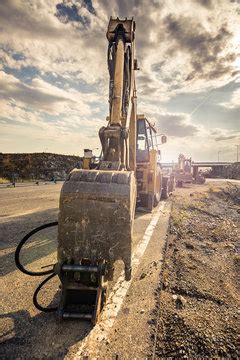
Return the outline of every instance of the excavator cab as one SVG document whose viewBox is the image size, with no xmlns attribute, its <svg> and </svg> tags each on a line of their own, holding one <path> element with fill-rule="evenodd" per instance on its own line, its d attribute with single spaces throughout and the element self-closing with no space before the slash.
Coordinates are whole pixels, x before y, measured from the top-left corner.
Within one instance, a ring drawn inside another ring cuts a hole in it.
<svg viewBox="0 0 240 360">
<path fill-rule="evenodd" d="M 137 144 L 136 159 L 137 163 L 136 166 L 137 192 L 138 196 L 137 200 L 139 205 L 150 211 L 157 205 L 162 197 L 167 197 L 170 189 L 166 189 L 170 186 L 170 179 L 162 174 L 161 163 L 161 152 L 159 146 L 167 141 L 166 135 L 158 135 L 155 127 L 150 123 L 144 115 L 137 115 Z"/>
</svg>

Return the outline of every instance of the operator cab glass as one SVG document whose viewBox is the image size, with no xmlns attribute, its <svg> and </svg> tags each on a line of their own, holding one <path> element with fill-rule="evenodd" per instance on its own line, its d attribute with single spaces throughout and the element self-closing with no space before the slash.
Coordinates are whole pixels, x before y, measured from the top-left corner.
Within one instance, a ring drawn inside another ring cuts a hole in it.
<svg viewBox="0 0 240 360">
<path fill-rule="evenodd" d="M 136 158 L 137 162 L 146 162 L 149 160 L 148 147 L 148 142 L 146 128 L 145 120 L 143 119 L 139 119 L 137 122 L 137 141 Z"/>
<path fill-rule="evenodd" d="M 150 150 L 154 150 L 159 151 L 158 154 L 158 162 L 159 160 L 160 150 L 158 150 L 157 136 L 156 131 L 146 119 L 142 118 L 143 119 L 138 119 L 137 124 L 137 149 L 136 154 L 137 162 L 148 162 L 149 160 L 149 152 Z"/>
</svg>

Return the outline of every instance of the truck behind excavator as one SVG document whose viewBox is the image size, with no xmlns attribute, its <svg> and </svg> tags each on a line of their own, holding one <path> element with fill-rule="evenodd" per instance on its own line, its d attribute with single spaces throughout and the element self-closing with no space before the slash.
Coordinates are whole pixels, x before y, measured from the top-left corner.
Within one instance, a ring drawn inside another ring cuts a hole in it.
<svg viewBox="0 0 240 360">
<path fill-rule="evenodd" d="M 59 208 L 57 262 L 51 270 L 41 271 L 41 275 L 49 275 L 38 287 L 34 295 L 34 305 L 41 310 L 45 309 L 38 304 L 37 295 L 41 288 L 51 277 L 58 275 L 61 282 L 60 302 L 57 308 L 60 318 L 90 319 L 95 324 L 106 301 L 108 284 L 113 279 L 114 263 L 118 260 L 123 260 L 126 281 L 131 279 L 131 264 L 133 245 L 133 226 L 136 204 L 141 206 L 150 211 L 158 204 L 161 198 L 166 198 L 174 189 L 174 179 L 173 175 L 164 176 L 161 169 L 159 145 L 166 142 L 166 135 L 158 135 L 156 129 L 144 115 L 137 115 L 137 103 L 135 73 L 138 67 L 135 57 L 135 21 L 131 19 L 110 18 L 107 31 L 108 47 L 109 91 L 109 114 L 106 125 L 99 130 L 99 135 L 102 151 L 98 164 L 91 166 L 91 154 L 83 158 L 83 169 L 74 169 L 68 176 L 62 187 Z M 29 274 L 20 263 L 19 258 L 21 248 L 28 238 L 29 233 L 20 243 L 17 249 L 15 257 L 17 266 L 24 272 Z M 50 226 L 56 226 L 51 222 Z"/>
</svg>

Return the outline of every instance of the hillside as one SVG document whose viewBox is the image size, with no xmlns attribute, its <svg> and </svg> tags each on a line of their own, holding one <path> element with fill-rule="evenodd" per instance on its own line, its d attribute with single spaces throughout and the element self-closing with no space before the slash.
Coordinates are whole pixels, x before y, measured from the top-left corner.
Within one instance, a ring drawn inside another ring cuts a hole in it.
<svg viewBox="0 0 240 360">
<path fill-rule="evenodd" d="M 50 153 L 5 153 L 7 154 L 0 153 L 0 177 L 6 178 L 12 181 L 14 177 L 15 180 L 26 179 L 44 179 L 48 180 L 54 177 L 58 179 L 64 179 L 69 171 L 78 165 L 80 158 L 81 157 L 69 155 L 65 155 Z"/>
</svg>

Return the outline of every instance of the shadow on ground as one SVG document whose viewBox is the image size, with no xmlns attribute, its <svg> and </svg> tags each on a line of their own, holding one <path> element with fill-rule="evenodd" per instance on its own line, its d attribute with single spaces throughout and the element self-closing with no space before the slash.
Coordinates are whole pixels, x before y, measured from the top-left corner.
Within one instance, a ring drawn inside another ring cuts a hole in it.
<svg viewBox="0 0 240 360">
<path fill-rule="evenodd" d="M 29 232 L 40 225 L 57 220 L 58 208 L 54 208 L 52 209 L 46 210 L 22 216 L 9 218 L 5 219 L 1 219 L 0 226 L 0 247 L 1 253 L 0 257 L 1 267 L 0 271 L 1 275 L 5 275 L 17 269 L 14 260 L 15 249 L 23 237 Z M 57 227 L 49 228 L 40 232 L 32 237 L 32 239 L 28 241 L 22 250 L 22 256 L 21 260 L 24 265 L 31 263 L 39 259 L 51 254 L 56 251 L 57 243 L 56 231 Z"/>
<path fill-rule="evenodd" d="M 56 313 L 41 313 L 33 317 L 32 318 L 27 310 L 21 310 L 16 312 L 0 315 L 0 319 L 6 321 L 11 322 L 11 327 L 7 329 L 5 333 L 0 337 L 1 345 L 0 357 L 4 359 L 30 359 L 64 359 L 70 347 L 87 336 L 91 329 L 91 324 L 88 322 L 70 321 L 61 321 L 57 319 Z"/>
</svg>

